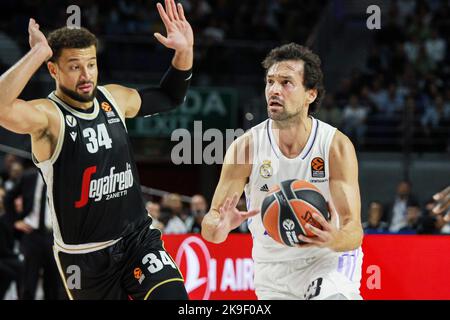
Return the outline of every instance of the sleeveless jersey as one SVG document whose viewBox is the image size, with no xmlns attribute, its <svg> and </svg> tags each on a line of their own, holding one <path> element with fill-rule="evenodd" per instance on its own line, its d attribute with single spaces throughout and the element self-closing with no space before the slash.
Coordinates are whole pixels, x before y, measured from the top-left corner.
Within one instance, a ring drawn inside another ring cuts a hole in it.
<svg viewBox="0 0 450 320">
<path fill-rule="evenodd" d="M 131 232 L 149 219 L 141 193 L 137 170 L 133 156 L 124 118 L 113 97 L 104 87 L 99 86 L 91 110 L 84 112 L 70 106 L 59 98 L 52 92 L 48 97 L 57 108 L 61 122 L 60 131 L 55 151 L 50 159 L 39 163 L 34 159 L 42 173 L 48 188 L 49 205 L 52 216 L 55 244 L 62 250 L 68 252 L 88 249 L 92 250 L 109 245 Z"/>
<path fill-rule="evenodd" d="M 269 119 L 250 129 L 253 140 L 253 160 L 252 171 L 245 189 L 245 193 L 248 209 L 260 209 L 265 196 L 271 187 L 285 180 L 294 179 L 305 180 L 315 185 L 320 191 L 326 200 L 330 201 L 329 176 L 329 149 L 335 133 L 335 128 L 317 119 L 312 118 L 312 129 L 305 146 L 297 157 L 290 159 L 284 156 L 278 147 L 272 127 L 273 121 Z M 261 213 L 248 220 L 248 226 L 252 234 L 253 242 L 253 259 L 257 262 L 294 260 L 300 258 L 318 257 L 335 252 L 327 248 L 305 248 L 289 247 L 278 243 L 268 235 L 262 223 Z"/>
</svg>

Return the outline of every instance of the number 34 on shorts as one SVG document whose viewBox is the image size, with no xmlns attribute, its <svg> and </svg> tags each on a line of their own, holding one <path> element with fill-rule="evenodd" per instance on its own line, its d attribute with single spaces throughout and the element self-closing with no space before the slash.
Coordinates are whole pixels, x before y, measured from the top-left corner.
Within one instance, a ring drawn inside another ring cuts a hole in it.
<svg viewBox="0 0 450 320">
<path fill-rule="evenodd" d="M 177 268 L 175 264 L 168 254 L 164 250 L 160 250 L 159 253 L 159 258 L 157 254 L 153 253 L 146 254 L 142 259 L 142 264 L 147 267 L 147 270 L 152 274 L 156 273 L 162 270 L 165 265 L 170 266 L 174 269 L 178 269 Z"/>
</svg>

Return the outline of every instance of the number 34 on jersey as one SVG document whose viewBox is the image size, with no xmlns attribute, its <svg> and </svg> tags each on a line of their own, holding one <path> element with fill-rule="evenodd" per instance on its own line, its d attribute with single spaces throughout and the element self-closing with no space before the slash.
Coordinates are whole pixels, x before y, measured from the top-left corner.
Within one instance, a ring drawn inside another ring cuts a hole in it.
<svg viewBox="0 0 450 320">
<path fill-rule="evenodd" d="M 83 137 L 88 139 L 86 144 L 87 150 L 91 153 L 97 153 L 98 149 L 104 146 L 107 150 L 112 148 L 112 140 L 109 136 L 107 129 L 104 123 L 102 123 L 98 125 L 96 129 L 92 128 L 87 128 L 83 130 Z"/>
</svg>

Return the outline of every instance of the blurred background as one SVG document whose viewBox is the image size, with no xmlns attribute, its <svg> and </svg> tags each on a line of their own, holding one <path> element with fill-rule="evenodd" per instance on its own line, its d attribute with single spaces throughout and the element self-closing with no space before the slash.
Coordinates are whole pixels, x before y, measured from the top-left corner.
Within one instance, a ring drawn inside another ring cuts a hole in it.
<svg viewBox="0 0 450 320">
<path fill-rule="evenodd" d="M 449 234 L 450 226 L 429 213 L 432 195 L 450 183 L 450 0 L 301 0 L 181 0 L 195 36 L 195 57 L 192 84 L 185 104 L 175 111 L 145 119 L 131 120 L 127 123 L 132 141 L 148 210 L 156 219 L 155 223 L 167 234 L 199 232 L 201 219 L 208 209 L 221 169 L 220 164 L 172 164 L 171 149 L 177 143 L 170 140 L 173 129 L 184 128 L 192 131 L 194 120 L 201 120 L 203 131 L 213 127 L 222 130 L 240 128 L 246 130 L 267 118 L 264 94 L 264 72 L 260 63 L 271 48 L 293 41 L 308 46 L 321 57 L 327 95 L 320 110 L 314 116 L 337 127 L 352 139 L 358 154 L 363 221 L 366 233 Z M 28 51 L 27 19 L 34 17 L 46 33 L 67 23 L 67 6 L 75 4 L 81 8 L 81 24 L 99 37 L 98 57 L 99 84 L 118 83 L 136 88 L 158 82 L 169 65 L 173 54 L 154 39 L 153 32 L 165 32 L 156 9 L 156 1 L 142 0 L 95 1 L 3 0 L 0 15 L 0 73 L 4 72 Z M 28 136 L 17 135 L 0 128 L 0 215 L 4 217 L 6 209 L 14 210 L 18 220 L 24 209 L 22 196 L 7 196 L 20 181 L 24 171 L 33 166 L 29 160 L 30 140 Z M 22 230 L 16 221 L 2 220 L 1 257 L 20 256 L 20 242 Z M 54 89 L 54 83 L 43 66 L 35 75 L 22 94 L 23 100 L 44 97 Z M 369 16 L 365 9 L 374 3 L 381 8 L 381 30 L 369 30 L 365 24 Z M 3 265 L 4 269 L 0 276 L 0 295 L 3 281 L 18 275 Z M 247 232 L 247 226 L 243 225 L 235 232 Z M 240 205 L 245 209 L 245 200 Z"/>
</svg>

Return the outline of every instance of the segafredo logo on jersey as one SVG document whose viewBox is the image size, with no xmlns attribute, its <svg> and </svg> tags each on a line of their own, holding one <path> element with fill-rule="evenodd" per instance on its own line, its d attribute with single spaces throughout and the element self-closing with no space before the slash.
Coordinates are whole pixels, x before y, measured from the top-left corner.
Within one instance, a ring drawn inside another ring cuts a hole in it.
<svg viewBox="0 0 450 320">
<path fill-rule="evenodd" d="M 212 258 L 206 245 L 200 237 L 192 236 L 185 239 L 181 244 L 176 255 L 176 262 L 184 276 L 186 289 L 189 294 L 190 299 L 207 300 L 213 292 L 218 291 L 222 292 L 231 291 L 239 291 L 254 290 L 253 275 L 253 260 L 250 258 L 232 258 L 218 259 Z M 220 275 L 217 270 L 221 271 Z"/>
<path fill-rule="evenodd" d="M 78 208 L 84 207 L 88 202 L 90 198 L 97 202 L 103 199 L 108 200 L 126 195 L 129 188 L 133 186 L 134 180 L 130 164 L 128 162 L 124 171 L 115 172 L 116 167 L 111 167 L 108 175 L 96 179 L 92 177 L 97 171 L 97 166 L 92 166 L 85 169 L 83 174 L 80 199 L 75 202 L 75 207 Z"/>
</svg>

